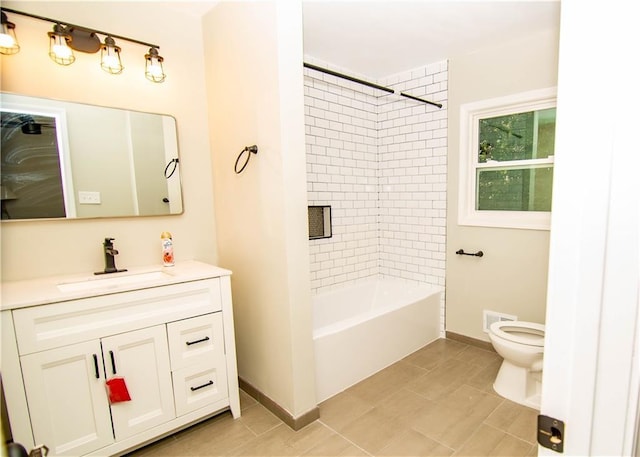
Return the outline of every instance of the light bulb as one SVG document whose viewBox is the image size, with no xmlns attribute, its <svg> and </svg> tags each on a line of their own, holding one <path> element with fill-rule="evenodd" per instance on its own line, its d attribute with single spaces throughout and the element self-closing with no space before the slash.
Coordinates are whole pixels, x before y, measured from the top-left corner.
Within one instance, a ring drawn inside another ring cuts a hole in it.
<svg viewBox="0 0 640 457">
<path fill-rule="evenodd" d="M 162 74 L 162 69 L 159 65 L 155 64 L 156 65 L 153 64 L 149 66 L 147 71 L 148 71 L 149 74 L 154 77 L 160 77 Z"/>
<path fill-rule="evenodd" d="M 53 51 L 55 55 L 59 58 L 64 59 L 68 59 L 72 54 L 72 50 L 65 44 L 57 44 L 53 46 Z"/>
<path fill-rule="evenodd" d="M 1 34 L 0 35 L 0 48 L 11 48 L 16 44 L 16 40 L 10 35 L 3 33 Z"/>
<path fill-rule="evenodd" d="M 118 63 L 118 59 L 115 56 L 109 55 L 103 59 L 103 66 L 112 69 L 119 67 Z"/>
</svg>

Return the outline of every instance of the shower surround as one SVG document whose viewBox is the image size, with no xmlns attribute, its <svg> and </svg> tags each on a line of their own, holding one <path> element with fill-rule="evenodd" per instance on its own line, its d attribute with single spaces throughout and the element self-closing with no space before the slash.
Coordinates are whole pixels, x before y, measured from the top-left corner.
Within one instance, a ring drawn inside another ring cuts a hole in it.
<svg viewBox="0 0 640 457">
<path fill-rule="evenodd" d="M 442 108 L 403 98 L 336 77 L 305 68 L 305 117 L 308 194 L 309 205 L 331 205 L 333 234 L 331 238 L 310 240 L 310 266 L 313 294 L 318 293 L 366 278 L 385 276 L 417 281 L 444 287 L 445 271 L 447 141 L 447 61 L 441 61 L 372 82 L 422 98 L 443 103 Z M 371 81 L 370 79 L 316 60 L 309 63 Z"/>
</svg>

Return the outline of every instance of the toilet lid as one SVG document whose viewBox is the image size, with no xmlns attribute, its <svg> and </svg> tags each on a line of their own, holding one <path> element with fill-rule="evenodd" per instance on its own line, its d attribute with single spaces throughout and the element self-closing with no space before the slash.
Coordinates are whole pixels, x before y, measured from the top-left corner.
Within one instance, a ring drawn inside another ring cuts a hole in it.
<svg viewBox="0 0 640 457">
<path fill-rule="evenodd" d="M 531 346 L 544 346 L 544 336 L 545 328 L 543 324 L 520 321 L 500 321 L 491 324 L 490 329 L 493 334 L 503 339 L 516 343 Z"/>
</svg>

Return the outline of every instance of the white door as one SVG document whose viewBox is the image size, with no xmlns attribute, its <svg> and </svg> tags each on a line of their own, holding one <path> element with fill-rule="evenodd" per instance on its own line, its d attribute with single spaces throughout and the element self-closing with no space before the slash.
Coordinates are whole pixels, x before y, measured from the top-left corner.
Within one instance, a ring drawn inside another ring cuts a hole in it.
<svg viewBox="0 0 640 457">
<path fill-rule="evenodd" d="M 633 4 L 621 0 L 606 3 L 566 1 L 562 4 L 555 169 L 542 404 L 541 413 L 565 421 L 564 455 L 633 455 L 637 432 L 640 345 L 638 243 L 638 220 L 640 192 L 638 138 L 640 95 L 636 68 L 640 35 Z M 539 455 L 559 455 L 552 451 L 542 448 Z"/>
<path fill-rule="evenodd" d="M 117 335 L 102 339 L 102 345 L 107 377 L 119 376 L 124 378 L 131 400 L 124 402 L 113 403 L 111 407 L 115 436 L 118 441 L 175 418 L 175 413 L 166 331 L 164 324 L 157 326 Z"/>
<path fill-rule="evenodd" d="M 33 432 L 36 445 L 44 444 L 49 448 L 52 455 L 65 455 L 74 456 L 81 455 L 94 451 L 114 442 L 108 403 L 104 385 L 105 379 L 99 341 L 95 340 L 32 354 L 21 357 L 22 368 Z"/>
</svg>

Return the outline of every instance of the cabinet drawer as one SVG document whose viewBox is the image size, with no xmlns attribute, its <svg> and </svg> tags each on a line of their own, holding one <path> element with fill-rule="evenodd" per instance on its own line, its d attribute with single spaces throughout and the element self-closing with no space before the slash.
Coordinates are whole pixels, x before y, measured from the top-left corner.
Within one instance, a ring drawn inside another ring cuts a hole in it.
<svg viewBox="0 0 640 457">
<path fill-rule="evenodd" d="M 171 365 L 172 371 L 196 364 L 210 363 L 217 358 L 224 357 L 224 338 L 222 318 L 222 313 L 214 313 L 170 323 L 167 327 Z"/>
<path fill-rule="evenodd" d="M 15 310 L 13 314 L 19 353 L 24 354 L 40 351 L 115 334 L 209 313 L 221 310 L 220 280 L 215 278 L 158 287 L 51 304 Z"/>
<path fill-rule="evenodd" d="M 212 363 L 195 365 L 172 372 L 173 381 L 176 415 L 180 416 L 210 404 L 228 397 L 228 393 L 226 367 L 224 360 L 218 360 L 217 363 Z"/>
</svg>

